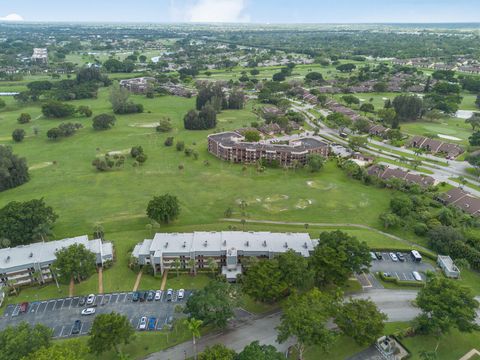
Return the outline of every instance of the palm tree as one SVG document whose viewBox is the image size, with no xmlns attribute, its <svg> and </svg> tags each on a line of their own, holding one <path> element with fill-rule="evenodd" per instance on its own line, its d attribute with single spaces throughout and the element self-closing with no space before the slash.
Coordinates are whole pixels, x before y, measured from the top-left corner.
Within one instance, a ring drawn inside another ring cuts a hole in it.
<svg viewBox="0 0 480 360">
<path fill-rule="evenodd" d="M 215 259 L 210 257 L 207 261 L 208 268 L 209 268 L 214 276 L 218 268 L 218 263 L 214 260 Z"/>
<path fill-rule="evenodd" d="M 174 261 L 173 265 L 176 271 L 177 277 L 179 276 L 179 270 L 181 266 L 181 262 L 179 258 L 176 258 Z"/>
<path fill-rule="evenodd" d="M 9 289 L 8 290 L 7 294 L 8 293 L 12 290 L 14 291 L 15 295 L 18 295 L 17 290 L 15 284 L 16 283 L 12 280 L 8 279 L 5 281 L 4 282 L 5 286 Z"/>
<path fill-rule="evenodd" d="M 242 218 L 241 221 L 242 227 L 243 232 L 245 229 L 246 220 Z"/>
<path fill-rule="evenodd" d="M 190 318 L 192 319 L 188 319 L 184 320 L 184 323 L 192 334 L 193 340 L 194 356 L 194 360 L 198 359 L 197 358 L 197 356 L 196 339 L 200 337 L 200 328 L 203 323 L 203 321 L 202 320 L 198 320 L 194 318 Z"/>
<path fill-rule="evenodd" d="M 188 260 L 188 265 L 191 270 L 195 276 L 196 274 L 196 264 L 195 259 L 192 258 Z"/>
<path fill-rule="evenodd" d="M 43 241 L 48 240 L 48 236 L 52 235 L 52 232 L 49 224 L 45 223 L 38 225 L 33 231 L 33 235 L 34 239 L 41 240 Z"/>
<path fill-rule="evenodd" d="M 43 279 L 41 271 L 37 269 L 37 270 L 34 271 L 31 276 L 32 278 L 32 280 L 36 280 L 40 285 L 43 281 Z"/>
</svg>

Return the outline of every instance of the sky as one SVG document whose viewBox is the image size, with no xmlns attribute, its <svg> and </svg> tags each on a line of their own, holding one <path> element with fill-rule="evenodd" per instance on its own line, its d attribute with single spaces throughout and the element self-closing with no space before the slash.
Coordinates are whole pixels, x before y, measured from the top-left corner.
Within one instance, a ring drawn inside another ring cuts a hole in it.
<svg viewBox="0 0 480 360">
<path fill-rule="evenodd" d="M 425 22 L 429 23 L 444 22 L 480 22 L 480 0 L 474 0 L 79 0 L 0 0 L 0 21 L 30 21 L 81 22 L 141 22 L 158 23 L 181 22 L 215 22 L 290 23 L 382 23 L 397 22 L 404 23 Z"/>
</svg>

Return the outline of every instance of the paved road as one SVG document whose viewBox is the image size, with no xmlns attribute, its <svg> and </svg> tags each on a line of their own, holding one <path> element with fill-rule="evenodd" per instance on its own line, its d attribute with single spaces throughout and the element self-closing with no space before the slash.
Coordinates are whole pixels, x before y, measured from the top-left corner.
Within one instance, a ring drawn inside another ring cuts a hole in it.
<svg viewBox="0 0 480 360">
<path fill-rule="evenodd" d="M 251 319 L 232 329 L 229 329 L 223 332 L 210 335 L 200 339 L 198 343 L 198 352 L 201 352 L 205 347 L 220 343 L 238 352 L 251 342 L 257 340 L 262 344 L 275 345 L 279 351 L 285 351 L 293 342 L 293 340 L 285 344 L 277 344 L 276 339 L 277 333 L 275 328 L 280 323 L 281 313 L 276 313 L 269 316 Z M 412 301 L 416 298 L 417 290 L 399 290 L 377 289 L 371 289 L 359 294 L 352 295 L 351 298 L 362 299 L 370 299 L 375 302 L 380 310 L 388 315 L 388 322 L 405 321 L 410 321 L 419 314 L 419 310 L 413 306 Z M 149 355 L 145 360 L 184 360 L 193 356 L 193 350 L 191 342 L 186 342 L 166 350 Z M 477 323 L 480 323 L 480 310 L 477 316 Z M 480 301 L 480 297 L 476 298 Z"/>
<path fill-rule="evenodd" d="M 444 166 L 428 161 L 430 160 L 434 161 L 445 162 L 445 159 L 429 154 L 422 154 L 421 157 L 429 160 L 425 161 L 422 161 L 422 167 L 434 172 L 431 176 L 440 182 L 445 182 L 457 187 L 462 185 L 450 179 L 462 176 L 466 178 L 471 183 L 480 187 L 480 182 L 474 178 L 466 171 L 469 166 L 467 162 L 463 161 L 449 160 L 448 166 Z M 368 146 L 363 150 L 369 154 L 386 158 L 398 162 L 399 156 L 397 152 L 401 151 L 405 158 L 409 159 L 416 153 L 412 150 L 403 148 L 399 148 L 373 139 L 369 139 L 369 144 L 380 146 L 387 149 L 381 151 L 372 146 Z M 315 123 L 316 119 L 309 111 L 315 107 L 312 105 L 289 99 L 293 102 L 292 107 L 303 114 L 308 124 L 313 127 L 318 127 Z M 319 121 L 319 132 L 333 139 L 338 143 L 344 145 L 348 145 L 348 141 L 338 136 L 338 130 L 330 128 L 323 123 Z M 480 197 L 480 191 L 466 185 L 462 186 L 472 194 Z M 322 115 L 328 115 L 327 111 L 321 110 Z M 319 135 L 317 139 L 323 139 Z M 389 153 L 388 149 L 393 151 Z"/>
</svg>

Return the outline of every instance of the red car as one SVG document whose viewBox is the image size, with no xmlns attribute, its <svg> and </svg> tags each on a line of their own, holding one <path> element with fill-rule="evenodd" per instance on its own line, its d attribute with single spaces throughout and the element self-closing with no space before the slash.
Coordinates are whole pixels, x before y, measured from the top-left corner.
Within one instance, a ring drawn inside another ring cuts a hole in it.
<svg viewBox="0 0 480 360">
<path fill-rule="evenodd" d="M 28 302 L 24 302 L 20 304 L 20 309 L 19 309 L 21 313 L 23 313 L 27 312 L 29 303 Z"/>
</svg>

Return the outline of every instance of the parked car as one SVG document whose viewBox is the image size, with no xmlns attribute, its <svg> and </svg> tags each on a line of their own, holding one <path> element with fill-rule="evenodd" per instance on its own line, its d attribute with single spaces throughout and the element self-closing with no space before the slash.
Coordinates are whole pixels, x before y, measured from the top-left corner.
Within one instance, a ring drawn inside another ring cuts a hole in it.
<svg viewBox="0 0 480 360">
<path fill-rule="evenodd" d="M 173 326 L 173 316 L 169 316 L 167 319 L 167 326 L 171 329 Z"/>
<path fill-rule="evenodd" d="M 412 274 L 416 281 L 422 281 L 422 277 L 421 276 L 417 271 L 413 271 Z"/>
<path fill-rule="evenodd" d="M 94 294 L 89 294 L 91 295 L 88 295 L 86 302 L 87 307 L 88 305 L 92 305 L 95 301 L 95 297 L 96 298 Z"/>
<path fill-rule="evenodd" d="M 156 318 L 152 317 L 151 316 L 148 320 L 148 330 L 155 330 L 156 326 Z"/>
<path fill-rule="evenodd" d="M 157 301 L 161 299 L 161 294 L 162 294 L 161 290 L 157 290 L 155 293 L 155 300 Z"/>
<path fill-rule="evenodd" d="M 185 295 L 185 291 L 184 289 L 180 289 L 178 292 L 178 298 L 179 300 L 183 299 Z"/>
<path fill-rule="evenodd" d="M 19 308 L 20 313 L 24 313 L 27 312 L 29 304 L 28 302 L 24 302 L 20 304 L 20 310 Z"/>
<path fill-rule="evenodd" d="M 140 291 L 139 294 L 139 300 L 140 302 L 144 302 L 146 299 L 147 295 L 145 291 Z"/>
<path fill-rule="evenodd" d="M 81 321 L 79 320 L 75 320 L 74 325 L 71 332 L 73 334 L 79 334 L 81 329 Z"/>
<path fill-rule="evenodd" d="M 147 301 L 153 301 L 155 296 L 155 292 L 153 291 L 148 291 L 147 294 Z"/>
<path fill-rule="evenodd" d="M 168 289 L 167 294 L 167 301 L 171 301 L 172 299 L 173 293 L 173 289 Z"/>
<path fill-rule="evenodd" d="M 86 297 L 82 296 L 79 298 L 79 302 L 78 305 L 80 306 L 84 306 L 86 302 Z"/>
<path fill-rule="evenodd" d="M 86 308 L 81 311 L 81 315 L 90 315 L 95 314 L 96 310 L 95 308 Z"/>
<path fill-rule="evenodd" d="M 398 260 L 397 255 L 396 257 L 395 253 L 391 252 L 390 254 L 389 252 L 389 255 L 392 260 L 392 261 L 397 262 Z"/>
<path fill-rule="evenodd" d="M 139 292 L 135 291 L 133 294 L 132 299 L 133 302 L 137 302 L 139 299 Z"/>
<path fill-rule="evenodd" d="M 376 257 L 378 260 L 382 260 L 383 258 L 382 254 L 379 252 L 375 252 Z"/>
<path fill-rule="evenodd" d="M 373 260 L 377 260 L 377 257 L 375 253 L 374 252 L 370 252 L 371 259 Z"/>
<path fill-rule="evenodd" d="M 139 326 L 139 330 L 145 330 L 147 326 L 147 316 L 146 318 L 145 316 L 141 318 Z"/>
<path fill-rule="evenodd" d="M 397 252 L 396 255 L 399 261 L 404 262 L 405 260 L 405 258 L 403 254 L 399 252 Z"/>
</svg>

